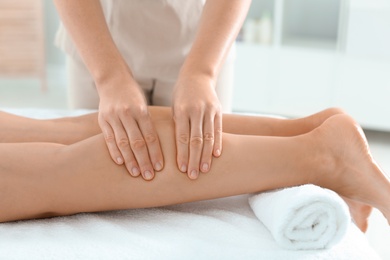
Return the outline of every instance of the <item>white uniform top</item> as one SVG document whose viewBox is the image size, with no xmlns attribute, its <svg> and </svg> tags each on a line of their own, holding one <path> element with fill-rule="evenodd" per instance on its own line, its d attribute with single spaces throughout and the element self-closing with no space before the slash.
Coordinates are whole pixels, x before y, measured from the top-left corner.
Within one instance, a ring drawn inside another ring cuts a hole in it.
<svg viewBox="0 0 390 260">
<path fill-rule="evenodd" d="M 205 0 L 100 0 L 108 27 L 111 33 L 113 40 L 134 74 L 140 77 L 151 78 L 170 79 L 177 78 L 178 73 L 181 66 L 192 45 L 203 8 Z M 79 55 L 73 43 L 66 32 L 63 25 L 61 25 L 57 34 L 56 41 L 56 45 L 61 49 L 74 58 L 80 59 Z"/>
<path fill-rule="evenodd" d="M 205 0 L 100 0 L 108 28 L 117 47 L 133 73 L 134 77 L 137 81 L 144 81 L 150 79 L 156 80 L 158 84 L 170 86 L 157 91 L 164 92 L 170 92 L 178 76 L 181 67 L 192 46 L 196 33 L 205 2 Z M 56 36 L 55 42 L 57 46 L 68 54 L 76 63 L 71 64 L 81 63 L 81 59 L 76 48 L 62 24 L 61 24 Z M 78 89 L 73 89 L 71 96 L 76 97 L 82 95 L 77 93 Z M 161 99 L 167 99 L 161 104 L 172 102 L 168 96 Z M 77 72 L 79 79 L 81 69 L 72 69 Z M 76 88 L 80 88 L 84 83 L 78 83 Z M 145 91 L 150 91 L 150 88 L 142 86 Z M 231 69 L 229 72 L 220 74 L 231 74 Z M 228 83 L 223 83 L 227 87 Z M 154 93 L 155 96 L 160 93 Z M 165 94 L 171 96 L 171 93 Z"/>
</svg>

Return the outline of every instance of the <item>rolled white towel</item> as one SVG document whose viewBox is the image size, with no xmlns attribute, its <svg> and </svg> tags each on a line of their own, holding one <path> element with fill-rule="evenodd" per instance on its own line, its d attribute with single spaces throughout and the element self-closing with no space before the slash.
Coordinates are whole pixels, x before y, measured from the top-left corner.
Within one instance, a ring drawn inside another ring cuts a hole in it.
<svg viewBox="0 0 390 260">
<path fill-rule="evenodd" d="M 267 192 L 254 195 L 249 198 L 249 203 L 255 214 L 259 219 L 269 230 L 277 243 L 283 248 L 295 250 L 305 250 L 329 248 L 341 241 L 346 233 L 351 220 L 348 208 L 344 201 L 334 192 L 314 185 L 304 185 L 302 186 L 294 187 Z"/>
</svg>

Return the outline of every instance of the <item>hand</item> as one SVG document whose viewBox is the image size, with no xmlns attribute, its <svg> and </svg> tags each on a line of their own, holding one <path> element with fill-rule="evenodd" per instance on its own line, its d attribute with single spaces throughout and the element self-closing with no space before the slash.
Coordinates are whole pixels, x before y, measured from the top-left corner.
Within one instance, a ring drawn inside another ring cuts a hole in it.
<svg viewBox="0 0 390 260">
<path fill-rule="evenodd" d="M 154 176 L 154 170 L 159 171 L 163 168 L 163 157 L 158 136 L 152 123 L 145 98 L 142 91 L 136 82 L 132 79 L 110 81 L 104 86 L 99 86 L 100 99 L 98 120 L 106 141 L 111 157 L 117 164 L 121 164 L 125 163 L 126 168 L 132 176 L 139 176 L 141 173 L 145 180 L 151 180 Z"/>
<path fill-rule="evenodd" d="M 186 172 L 191 179 L 197 179 L 199 171 L 206 172 L 210 169 L 213 155 L 219 157 L 222 151 L 222 121 L 221 106 L 216 94 L 214 86 L 214 81 L 205 76 L 197 76 L 186 77 L 180 76 L 176 84 L 173 96 L 173 112 L 175 124 L 175 131 L 177 154 L 177 161 L 178 167 L 182 172 Z"/>
</svg>

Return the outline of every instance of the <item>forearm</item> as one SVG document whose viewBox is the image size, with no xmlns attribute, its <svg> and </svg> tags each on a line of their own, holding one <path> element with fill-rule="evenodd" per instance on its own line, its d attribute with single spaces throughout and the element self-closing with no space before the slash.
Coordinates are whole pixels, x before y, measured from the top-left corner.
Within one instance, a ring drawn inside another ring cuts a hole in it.
<svg viewBox="0 0 390 260">
<path fill-rule="evenodd" d="M 251 0 L 208 0 L 205 5 L 199 25 L 195 40 L 189 53 L 181 70 L 181 74 L 191 75 L 194 74 L 203 74 L 215 79 L 224 60 L 243 23 L 251 2 Z"/>
<path fill-rule="evenodd" d="M 54 0 L 56 6 L 62 21 L 83 60 L 91 74 L 97 83 L 105 82 L 109 78 L 114 76 L 121 77 L 125 76 L 128 77 L 131 73 L 115 44 L 112 38 L 105 20 L 100 1 L 96 0 L 69 0 L 65 1 L 61 0 Z M 99 86 L 103 84 L 96 84 Z"/>
</svg>

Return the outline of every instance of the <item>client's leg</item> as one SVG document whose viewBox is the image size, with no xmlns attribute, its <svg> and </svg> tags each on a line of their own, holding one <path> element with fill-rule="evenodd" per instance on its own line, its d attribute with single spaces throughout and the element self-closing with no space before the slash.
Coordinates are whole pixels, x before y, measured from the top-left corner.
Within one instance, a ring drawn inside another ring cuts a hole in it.
<svg viewBox="0 0 390 260">
<path fill-rule="evenodd" d="M 38 142 L 50 142 L 68 144 L 74 143 L 100 133 L 100 129 L 98 125 L 96 113 L 77 117 L 62 118 L 49 120 L 36 120 L 17 116 L 0 112 L 0 121 L 5 122 L 0 129 L 0 142 L 29 142 L 33 141 Z M 293 119 L 289 120 L 264 117 L 260 117 L 236 115 L 224 115 L 224 131 L 232 133 L 237 133 L 245 135 L 290 136 L 301 134 L 308 132 L 322 124 L 326 119 L 334 115 L 344 113 L 339 109 L 333 107 L 310 116 L 298 119 Z M 362 231 L 367 230 L 368 220 L 371 210 L 370 206 L 344 198 L 350 208 L 353 217 Z M 155 121 L 164 120 L 170 120 L 171 113 L 169 108 L 157 107 L 150 107 L 150 111 Z"/>
<path fill-rule="evenodd" d="M 0 129 L 0 143 L 21 142 L 49 142 L 65 144 L 71 144 L 85 139 L 101 132 L 97 119 L 97 113 L 76 117 L 70 117 L 46 120 L 37 120 L 18 116 L 10 114 L 4 112 L 0 112 L 0 122 L 6 122 Z M 252 116 L 248 116 L 227 114 L 223 116 L 223 128 L 224 132 L 236 134 L 249 135 L 278 136 L 293 136 L 309 132 L 323 123 L 328 118 L 334 115 L 344 113 L 339 109 L 333 107 L 307 117 L 296 119 L 281 119 L 269 117 Z M 149 107 L 154 121 L 167 120 L 171 120 L 171 112 L 170 108 L 162 107 Z"/>
<path fill-rule="evenodd" d="M 349 199 L 343 196 L 341 196 L 347 204 L 349 208 L 349 210 L 354 222 L 356 225 L 362 232 L 366 232 L 368 228 L 369 222 L 369 218 L 372 212 L 373 208 L 370 206 L 364 203 L 355 200 Z"/>
<path fill-rule="evenodd" d="M 334 115 L 341 114 L 345 112 L 338 108 L 330 108 L 309 116 L 295 119 L 287 119 L 268 117 L 250 116 L 236 115 L 238 114 L 225 115 L 223 119 L 223 131 L 234 134 L 251 135 L 274 136 L 293 136 L 307 133 L 319 126 L 327 119 Z"/>
<path fill-rule="evenodd" d="M 0 207 L 7 210 L 0 211 L 0 221 L 7 221 L 48 216 L 66 215 L 81 212 L 88 212 L 132 208 L 153 207 L 255 192 L 296 185 L 311 183 L 334 190 L 345 197 L 372 205 L 380 209 L 390 219 L 390 183 L 371 158 L 364 138 L 349 117 L 341 115 L 332 117 L 317 129 L 307 134 L 291 137 L 262 137 L 224 134 L 224 154 L 214 161 L 214 166 L 208 174 L 204 174 L 194 182 L 177 170 L 175 159 L 175 148 L 172 122 L 160 122 L 156 124 L 166 161 L 165 168 L 150 182 L 129 176 L 124 166 L 118 166 L 111 160 L 102 136 L 99 135 L 70 146 L 43 144 L 0 144 Z"/>
<path fill-rule="evenodd" d="M 33 119 L 15 115 L 0 111 L 0 143 L 32 142 L 48 142 L 65 144 L 69 144 L 77 142 L 98 134 L 101 132 L 97 122 L 97 115 L 96 113 L 75 117 L 67 117 L 55 119 L 41 120 Z"/>
</svg>

